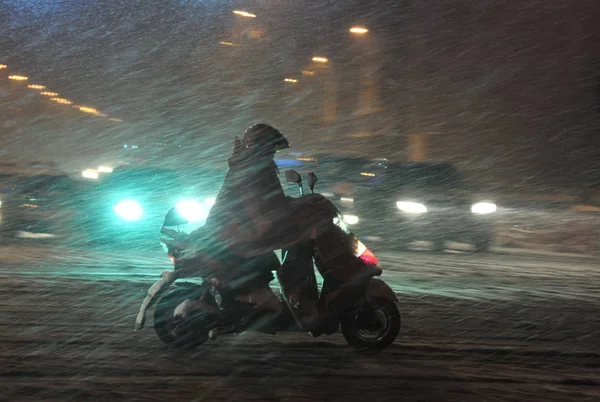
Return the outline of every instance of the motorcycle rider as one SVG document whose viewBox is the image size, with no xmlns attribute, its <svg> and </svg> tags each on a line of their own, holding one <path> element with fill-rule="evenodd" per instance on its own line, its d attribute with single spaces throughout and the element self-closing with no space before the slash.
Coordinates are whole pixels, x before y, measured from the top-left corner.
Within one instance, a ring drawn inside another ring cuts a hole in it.
<svg viewBox="0 0 600 402">
<path fill-rule="evenodd" d="M 233 153 L 228 161 L 229 167 L 225 180 L 207 219 L 205 227 L 217 228 L 213 236 L 229 251 L 242 258 L 256 258 L 280 249 L 287 249 L 284 262 L 277 272 L 278 279 L 282 286 L 284 297 L 295 312 L 296 318 L 304 328 L 315 326 L 318 316 L 317 304 L 318 294 L 316 283 L 306 279 L 311 277 L 313 268 L 311 240 L 321 231 L 327 230 L 333 223 L 331 212 L 315 197 L 292 198 L 285 195 L 278 177 L 279 172 L 274 159 L 276 152 L 290 148 L 289 143 L 279 130 L 267 124 L 255 124 L 246 130 L 241 140 L 235 136 Z M 254 286 L 244 299 L 272 312 L 278 314 L 280 308 L 273 293 L 263 286 Z M 192 240 L 207 234 L 201 229 L 189 235 Z M 194 255 L 180 260 L 185 264 L 194 267 Z"/>
</svg>

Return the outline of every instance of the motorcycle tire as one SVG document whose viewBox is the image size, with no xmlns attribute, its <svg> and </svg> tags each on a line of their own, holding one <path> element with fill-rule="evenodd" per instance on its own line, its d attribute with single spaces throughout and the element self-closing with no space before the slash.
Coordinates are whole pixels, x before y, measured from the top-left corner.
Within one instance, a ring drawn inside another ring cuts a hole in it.
<svg viewBox="0 0 600 402">
<path fill-rule="evenodd" d="M 396 303 L 392 301 L 387 300 L 377 304 L 380 306 L 375 310 L 367 306 L 366 304 L 343 315 L 341 322 L 341 331 L 348 344 L 358 350 L 374 350 L 379 351 L 384 349 L 391 345 L 395 340 L 400 330 L 401 324 L 401 317 Z M 379 329 L 379 333 L 375 337 L 369 338 L 362 333 L 366 328 L 372 325 L 375 317 L 384 323 Z"/>
<path fill-rule="evenodd" d="M 208 338 L 208 333 L 212 329 L 211 325 L 215 319 L 201 312 L 193 313 L 185 319 L 174 319 L 174 312 L 177 306 L 188 299 L 199 299 L 202 293 L 202 289 L 196 286 L 192 288 L 184 287 L 173 290 L 162 298 L 157 305 L 153 317 L 153 325 L 156 333 L 163 343 L 170 347 L 188 349 L 199 346 L 205 342 Z"/>
</svg>

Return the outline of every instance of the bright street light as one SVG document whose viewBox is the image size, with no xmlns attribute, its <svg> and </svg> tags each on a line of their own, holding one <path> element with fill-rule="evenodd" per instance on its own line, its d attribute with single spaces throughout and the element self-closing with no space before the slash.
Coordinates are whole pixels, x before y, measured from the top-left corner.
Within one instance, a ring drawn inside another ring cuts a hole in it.
<svg viewBox="0 0 600 402">
<path fill-rule="evenodd" d="M 33 89 L 35 89 L 42 90 L 46 88 L 45 86 L 41 85 L 30 84 L 29 86 L 28 84 L 28 88 Z"/>
<path fill-rule="evenodd" d="M 316 56 L 312 58 L 312 61 L 320 63 L 327 63 L 329 60 L 327 58 L 318 56 Z"/>
<path fill-rule="evenodd" d="M 363 27 L 353 27 L 349 29 L 350 33 L 355 34 L 362 35 L 367 33 L 368 31 L 369 30 Z"/>
<path fill-rule="evenodd" d="M 55 97 L 59 95 L 59 94 L 55 92 L 51 92 L 43 91 L 45 92 L 41 92 L 40 94 L 46 96 Z"/>
<path fill-rule="evenodd" d="M 6 69 L 7 67 L 7 65 L 1 64 L 0 65 L 0 69 Z"/>
<path fill-rule="evenodd" d="M 285 78 L 284 81 L 290 83 L 297 83 L 298 81 L 297 79 L 287 78 Z"/>
<path fill-rule="evenodd" d="M 28 77 L 24 76 L 14 75 L 10 75 L 8 78 L 12 80 L 20 81 L 24 81 L 28 80 Z"/>
<path fill-rule="evenodd" d="M 53 97 L 55 98 L 51 98 L 51 100 L 61 104 L 71 105 L 74 103 L 71 101 L 63 98 L 59 98 Z"/>
<path fill-rule="evenodd" d="M 231 42 L 221 41 L 220 43 L 221 45 L 230 46 L 236 46 Z"/>
<path fill-rule="evenodd" d="M 235 10 L 234 9 L 233 13 L 240 16 L 250 18 L 256 18 L 256 15 L 245 11 Z"/>
<path fill-rule="evenodd" d="M 106 115 L 93 108 L 84 106 L 75 106 L 76 108 L 85 113 L 91 114 L 96 116 L 105 117 Z"/>
</svg>

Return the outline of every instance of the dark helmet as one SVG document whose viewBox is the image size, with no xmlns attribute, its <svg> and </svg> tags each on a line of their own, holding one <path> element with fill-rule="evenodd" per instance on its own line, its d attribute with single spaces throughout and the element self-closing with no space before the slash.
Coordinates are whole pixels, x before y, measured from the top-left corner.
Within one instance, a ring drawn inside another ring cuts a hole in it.
<svg viewBox="0 0 600 402">
<path fill-rule="evenodd" d="M 246 130 L 243 137 L 243 142 L 245 147 L 253 150 L 257 154 L 273 154 L 278 151 L 290 148 L 290 144 L 280 131 L 269 125 L 260 123 L 253 125 Z"/>
</svg>

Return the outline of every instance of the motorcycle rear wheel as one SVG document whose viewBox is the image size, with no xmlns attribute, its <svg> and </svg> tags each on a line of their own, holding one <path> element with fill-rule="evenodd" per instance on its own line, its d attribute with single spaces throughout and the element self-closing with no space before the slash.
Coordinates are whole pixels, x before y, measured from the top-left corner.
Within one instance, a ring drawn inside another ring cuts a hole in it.
<svg viewBox="0 0 600 402">
<path fill-rule="evenodd" d="M 341 321 L 341 331 L 348 344 L 358 350 L 383 350 L 392 344 L 395 340 L 400 330 L 401 324 L 401 317 L 396 303 L 389 301 L 382 301 L 375 310 L 365 305 L 355 310 L 344 315 Z"/>
<path fill-rule="evenodd" d="M 174 317 L 174 312 L 177 306 L 188 299 L 200 299 L 202 288 L 198 287 L 190 288 L 184 287 L 172 291 L 163 297 L 157 305 L 153 317 L 153 325 L 156 333 L 163 343 L 170 347 L 189 349 L 199 346 L 205 342 L 208 338 L 208 334 L 211 328 L 211 324 L 214 323 L 214 318 L 203 312 L 195 312 L 185 319 Z"/>
</svg>

